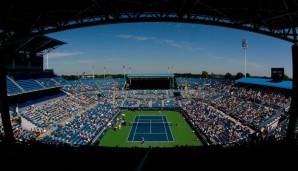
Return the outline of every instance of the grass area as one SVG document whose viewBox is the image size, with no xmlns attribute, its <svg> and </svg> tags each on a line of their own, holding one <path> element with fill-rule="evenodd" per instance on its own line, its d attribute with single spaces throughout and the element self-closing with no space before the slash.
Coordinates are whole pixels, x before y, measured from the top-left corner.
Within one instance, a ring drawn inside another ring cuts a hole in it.
<svg viewBox="0 0 298 171">
<path fill-rule="evenodd" d="M 187 146 L 198 146 L 203 145 L 199 138 L 193 132 L 191 128 L 179 112 L 171 111 L 126 111 L 126 112 L 120 113 L 118 117 L 122 117 L 120 116 L 124 113 L 126 118 L 127 123 L 130 122 L 134 122 L 135 116 L 140 115 L 166 115 L 168 122 L 172 122 L 174 126 L 170 126 L 171 131 L 175 141 L 169 142 L 146 142 L 142 144 L 139 142 L 129 142 L 128 137 L 132 126 L 123 126 L 115 131 L 111 127 L 107 130 L 98 145 L 100 146 L 113 147 L 151 147 L 164 147 Z M 174 125 L 177 123 L 177 126 Z"/>
</svg>

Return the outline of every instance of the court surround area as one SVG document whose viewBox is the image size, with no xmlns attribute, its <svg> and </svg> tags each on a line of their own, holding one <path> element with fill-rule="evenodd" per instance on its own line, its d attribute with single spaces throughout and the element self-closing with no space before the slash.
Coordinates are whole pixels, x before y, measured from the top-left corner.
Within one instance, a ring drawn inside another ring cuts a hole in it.
<svg viewBox="0 0 298 171">
<path fill-rule="evenodd" d="M 188 146 L 199 146 L 203 145 L 200 139 L 196 135 L 192 129 L 188 124 L 183 117 L 180 112 L 174 111 L 122 111 L 118 116 L 115 120 L 116 120 L 112 127 L 107 129 L 98 145 L 98 146 L 113 147 L 165 147 Z M 120 121 L 125 121 L 125 124 L 120 125 Z"/>
</svg>

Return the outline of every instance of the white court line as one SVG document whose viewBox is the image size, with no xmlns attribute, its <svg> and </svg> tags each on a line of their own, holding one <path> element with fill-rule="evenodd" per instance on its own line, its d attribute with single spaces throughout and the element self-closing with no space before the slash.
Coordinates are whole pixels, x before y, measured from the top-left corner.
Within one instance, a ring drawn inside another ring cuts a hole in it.
<svg viewBox="0 0 298 171">
<path fill-rule="evenodd" d="M 150 135 L 152 133 L 151 128 L 151 119 L 150 122 Z"/>
<path fill-rule="evenodd" d="M 138 123 L 140 116 L 136 116 L 138 117 L 137 122 L 135 129 L 135 131 L 133 135 L 133 142 L 135 139 L 136 131 L 138 127 Z"/>
<path fill-rule="evenodd" d="M 167 132 L 164 133 L 166 133 L 167 141 L 169 141 Z M 164 123 L 163 124 L 165 132 L 166 130 L 166 128 Z M 164 122 L 164 119 L 162 115 L 162 121 Z"/>
<path fill-rule="evenodd" d="M 152 134 L 146 133 L 135 133 L 138 135 L 142 134 L 147 135 L 152 135 L 155 134 L 153 135 L 158 134 L 166 134 L 164 133 L 150 133 Z"/>
<path fill-rule="evenodd" d="M 170 133 L 172 137 L 172 143 L 174 141 L 174 137 L 171 129 L 168 125 L 168 129 L 170 130 Z M 167 121 L 168 123 L 168 120 Z"/>
<path fill-rule="evenodd" d="M 152 133 L 150 134 L 162 135 L 166 134 L 167 138 L 167 141 L 147 141 L 151 143 L 157 142 L 155 143 L 157 143 L 168 142 L 166 143 L 172 142 L 170 143 L 175 142 L 174 138 L 172 135 L 173 140 L 171 142 L 168 137 L 168 131 L 167 133 L 166 129 L 163 129 L 166 131 L 163 133 Z M 142 142 L 138 140 L 134 140 L 135 135 L 139 135 L 142 134 L 146 135 L 147 134 L 148 136 L 148 133 L 138 133 L 136 132 L 137 128 L 137 126 L 134 134 L 133 140 L 129 142 Z M 166 116 L 164 115 L 154 115 L 152 116 L 157 116 L 161 117 L 161 119 L 155 119 L 157 120 L 162 120 L 164 126 L 165 128 L 165 124 L 168 122 L 164 122 L 164 116 L 166 119 Z M 135 117 L 139 117 L 137 122 L 138 122 L 143 119 L 139 119 L 142 117 L 140 116 L 146 116 L 148 115 L 139 115 Z M 171 135 L 172 133 L 172 132 L 170 128 L 171 127 L 167 127 L 170 129 Z M 152 120 L 152 119 L 146 119 L 148 120 Z M 151 122 L 153 123 L 155 122 Z M 154 118 L 153 121 L 154 119 L 155 120 Z"/>
<path fill-rule="evenodd" d="M 152 119 L 148 118 L 142 118 L 139 120 L 153 120 L 151 121 L 161 120 L 159 119 L 155 119 L 157 118 Z"/>
<path fill-rule="evenodd" d="M 173 140 L 171 141 L 169 140 L 168 133 L 166 129 L 166 125 L 164 124 L 168 123 L 164 121 L 164 119 L 165 115 L 152 115 L 155 116 L 161 117 L 161 119 L 160 118 L 158 119 L 148 119 L 144 118 L 140 119 L 141 117 L 146 116 L 148 115 L 139 115 L 135 117 L 138 117 L 137 121 L 134 122 L 137 122 L 136 127 L 133 138 L 134 139 L 130 142 L 140 142 L 139 140 L 135 140 L 135 136 L 138 135 L 145 135 L 154 134 L 159 135 L 163 134 L 162 135 L 166 134 L 167 140 L 166 142 L 173 142 L 174 140 L 174 139 L 172 136 Z M 149 125 L 150 123 L 150 133 L 137 133 L 138 124 L 140 121 L 141 120 L 150 120 Z M 150 122 L 153 120 L 159 120 L 163 121 L 161 123 L 163 124 L 164 128 L 164 132 L 162 133 L 152 133 L 152 123 L 153 123 L 155 122 Z M 155 141 L 158 142 L 164 142 L 162 141 Z M 153 141 L 148 141 L 151 142 L 155 142 Z M 170 131 L 171 133 L 171 130 L 169 127 Z"/>
</svg>

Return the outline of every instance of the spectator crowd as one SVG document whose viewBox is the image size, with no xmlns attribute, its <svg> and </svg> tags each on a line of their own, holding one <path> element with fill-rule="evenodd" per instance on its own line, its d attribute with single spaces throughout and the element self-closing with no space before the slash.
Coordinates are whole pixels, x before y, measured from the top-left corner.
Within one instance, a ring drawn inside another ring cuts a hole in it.
<svg viewBox="0 0 298 171">
<path fill-rule="evenodd" d="M 197 78 L 176 78 L 178 89 L 181 95 L 179 98 L 174 95 L 174 90 L 124 90 L 125 84 L 125 79 L 84 79 L 73 81 L 69 81 L 62 89 L 65 94 L 57 97 L 23 107 L 17 111 L 11 111 L 13 130 L 16 140 L 25 141 L 37 139 L 49 143 L 65 143 L 75 145 L 81 145 L 90 144 L 99 137 L 107 127 L 111 126 L 115 117 L 123 108 L 128 109 L 139 108 L 180 109 L 184 111 L 186 117 L 189 121 L 194 129 L 207 139 L 210 144 L 221 145 L 239 144 L 251 141 L 250 140 L 252 134 L 265 132 L 279 141 L 284 137 L 288 119 L 287 113 L 291 102 L 291 98 L 288 94 L 275 90 L 268 90 L 246 87 L 240 87 L 232 81 Z M 34 126 L 32 128 L 24 127 L 21 120 L 25 120 Z M 2 122 L 0 122 L 0 135 L 3 135 L 3 131 Z"/>
</svg>

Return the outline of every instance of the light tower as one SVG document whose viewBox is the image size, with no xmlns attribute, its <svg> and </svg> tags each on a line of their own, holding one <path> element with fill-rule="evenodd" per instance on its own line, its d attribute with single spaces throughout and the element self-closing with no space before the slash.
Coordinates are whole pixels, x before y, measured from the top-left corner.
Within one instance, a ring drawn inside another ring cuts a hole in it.
<svg viewBox="0 0 298 171">
<path fill-rule="evenodd" d="M 122 66 L 123 72 L 123 78 L 125 78 L 125 74 L 127 74 L 125 72 L 126 66 L 124 65 Z"/>
<path fill-rule="evenodd" d="M 46 65 L 46 69 L 49 69 L 49 51 L 44 52 L 46 53 L 46 62 L 45 60 Z"/>
<path fill-rule="evenodd" d="M 171 68 L 171 73 L 174 74 L 175 73 L 175 69 L 173 65 Z"/>
<path fill-rule="evenodd" d="M 246 49 L 248 48 L 248 44 L 246 39 L 244 39 L 246 38 L 242 39 L 242 47 L 244 51 L 244 75 L 246 79 L 247 68 L 245 67 L 247 67 L 246 64 L 247 66 L 246 55 Z"/>
<path fill-rule="evenodd" d="M 92 66 L 92 73 L 93 81 L 95 79 L 95 75 L 94 66 Z"/>
<path fill-rule="evenodd" d="M 133 73 L 132 72 L 132 67 L 130 65 L 128 69 L 129 69 L 129 74 Z"/>
</svg>

